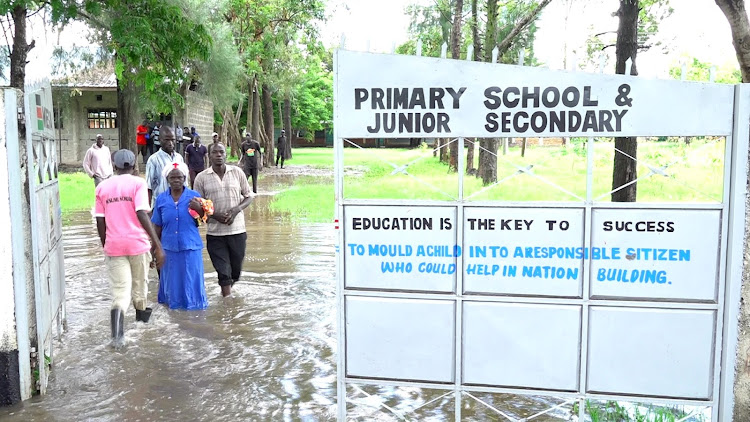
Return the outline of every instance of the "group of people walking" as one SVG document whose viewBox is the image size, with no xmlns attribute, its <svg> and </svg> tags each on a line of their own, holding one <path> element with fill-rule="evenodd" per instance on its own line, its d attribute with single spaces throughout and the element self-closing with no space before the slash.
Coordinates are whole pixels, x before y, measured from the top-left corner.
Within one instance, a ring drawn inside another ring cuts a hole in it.
<svg viewBox="0 0 750 422">
<path fill-rule="evenodd" d="M 124 314 L 131 301 L 136 309 L 136 321 L 148 322 L 152 311 L 147 305 L 148 284 L 147 275 L 150 266 L 156 267 L 159 277 L 158 301 L 172 309 L 205 309 L 208 303 L 206 298 L 202 254 L 203 244 L 198 227 L 206 224 L 206 249 L 217 274 L 222 296 L 230 296 L 233 285 L 240 279 L 247 238 L 243 211 L 251 202 L 256 185 L 259 145 L 248 138 L 243 142 L 243 169 L 226 163 L 226 147 L 215 136 L 208 148 L 201 145 L 199 137 L 193 137 L 183 156 L 175 151 L 176 135 L 172 127 L 162 126 L 159 131 L 159 148 L 146 161 L 145 179 L 135 175 L 136 155 L 130 150 L 122 149 L 113 154 L 114 176 L 95 180 L 97 230 L 102 244 L 112 293 L 111 320 L 112 337 L 116 345 L 122 345 L 124 332 Z M 252 189 L 244 169 L 251 169 L 254 161 L 256 170 Z M 97 142 L 99 149 L 107 148 Z"/>
</svg>

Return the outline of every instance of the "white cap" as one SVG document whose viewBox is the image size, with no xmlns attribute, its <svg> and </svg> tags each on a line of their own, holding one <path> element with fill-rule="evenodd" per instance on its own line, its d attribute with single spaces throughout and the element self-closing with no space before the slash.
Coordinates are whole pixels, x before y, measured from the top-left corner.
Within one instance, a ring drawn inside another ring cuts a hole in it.
<svg viewBox="0 0 750 422">
<path fill-rule="evenodd" d="M 214 136 L 218 136 L 218 133 L 214 132 L 212 134 L 212 138 Z"/>
</svg>

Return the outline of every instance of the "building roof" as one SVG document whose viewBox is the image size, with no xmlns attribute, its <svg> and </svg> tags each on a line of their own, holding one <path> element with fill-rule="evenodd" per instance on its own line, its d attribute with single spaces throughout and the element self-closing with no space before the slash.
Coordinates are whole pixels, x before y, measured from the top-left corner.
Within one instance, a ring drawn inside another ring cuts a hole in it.
<svg viewBox="0 0 750 422">
<path fill-rule="evenodd" d="M 92 67 L 76 73 L 72 75 L 52 80 L 52 85 L 56 87 L 67 87 L 81 89 L 117 89 L 117 80 L 114 71 L 113 63 L 111 61 L 100 63 Z"/>
</svg>

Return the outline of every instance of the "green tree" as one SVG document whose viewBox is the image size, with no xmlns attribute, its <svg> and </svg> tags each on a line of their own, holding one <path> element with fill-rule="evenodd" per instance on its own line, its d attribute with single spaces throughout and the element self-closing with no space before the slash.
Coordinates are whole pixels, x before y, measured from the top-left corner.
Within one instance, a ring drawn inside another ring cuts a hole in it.
<svg viewBox="0 0 750 422">
<path fill-rule="evenodd" d="M 50 12 L 51 22 L 63 25 L 74 19 L 83 20 L 96 30 L 98 40 L 114 57 L 114 67 L 118 82 L 118 108 L 120 139 L 124 146 L 133 148 L 135 139 L 134 133 L 135 123 L 138 118 L 137 97 L 146 97 L 161 109 L 170 109 L 173 105 L 182 103 L 180 89 L 185 83 L 189 83 L 190 67 L 185 65 L 187 60 L 207 60 L 211 52 L 212 41 L 205 25 L 191 18 L 190 12 L 194 4 L 186 0 L 82 0 L 25 1 L 1 0 L 0 12 L 6 13 L 14 23 L 10 72 L 11 85 L 22 89 L 25 81 L 24 67 L 28 52 L 35 42 L 27 43 L 25 26 L 28 11 L 46 9 Z"/>
<path fill-rule="evenodd" d="M 249 78 L 247 124 L 248 130 L 261 144 L 265 148 L 264 165 L 269 166 L 273 160 L 274 143 L 273 134 L 274 130 L 273 95 L 279 91 L 290 97 L 296 82 L 294 75 L 300 73 L 302 66 L 299 60 L 293 60 L 304 53 L 303 38 L 314 38 L 316 29 L 312 22 L 324 19 L 324 3 L 320 0 L 272 0 L 268 1 L 250 0 L 231 0 L 229 10 L 225 15 L 228 22 L 232 24 L 235 42 L 244 61 L 245 71 Z"/>
<path fill-rule="evenodd" d="M 694 57 L 690 59 L 690 65 L 686 66 L 687 74 L 685 79 L 690 81 L 707 82 L 710 80 L 711 67 L 715 68 L 715 83 L 737 84 L 742 82 L 742 76 L 739 68 L 723 67 L 716 67 L 710 63 L 701 61 Z M 682 66 L 672 66 L 669 71 L 670 76 L 675 79 L 682 79 Z"/>
<path fill-rule="evenodd" d="M 308 57 L 309 62 L 302 73 L 294 89 L 294 105 L 291 120 L 293 127 L 303 130 L 307 139 L 312 139 L 315 131 L 329 127 L 333 119 L 333 81 L 332 74 L 318 55 L 313 55 Z"/>
<path fill-rule="evenodd" d="M 619 25 L 617 30 L 615 74 L 625 74 L 627 70 L 627 62 L 630 61 L 630 75 L 634 76 L 638 75 L 636 60 L 638 49 L 648 48 L 647 42 L 650 36 L 656 32 L 658 23 L 672 12 L 668 0 L 620 0 L 620 5 L 615 15 L 619 17 Z M 635 202 L 637 197 L 637 137 L 615 137 L 615 151 L 613 162 L 613 177 L 611 198 L 612 202 Z M 639 36 L 639 31 L 645 32 L 645 36 Z"/>
</svg>

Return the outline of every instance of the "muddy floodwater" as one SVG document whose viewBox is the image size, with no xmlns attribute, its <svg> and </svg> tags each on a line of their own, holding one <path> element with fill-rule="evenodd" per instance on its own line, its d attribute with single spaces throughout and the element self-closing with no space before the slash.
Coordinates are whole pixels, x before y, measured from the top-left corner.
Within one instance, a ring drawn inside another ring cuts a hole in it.
<svg viewBox="0 0 750 422">
<path fill-rule="evenodd" d="M 90 210 L 69 216 L 64 231 L 65 262 L 67 286 L 67 330 L 60 341 L 55 341 L 54 367 L 46 395 L 12 407 L 0 408 L 0 421 L 324 421 L 336 419 L 336 318 L 335 231 L 332 224 L 297 224 L 268 210 L 274 192 L 262 191 L 246 212 L 248 235 L 247 254 L 241 279 L 235 287 L 233 297 L 222 299 L 208 255 L 203 255 L 209 308 L 204 311 L 170 310 L 156 303 L 157 279 L 152 270 L 149 296 L 154 312 L 149 324 L 135 323 L 132 306 L 126 316 L 126 347 L 116 351 L 109 344 L 110 299 L 102 252 Z M 453 420 L 454 402 L 447 392 L 393 387 L 365 387 L 360 390 L 350 389 L 349 413 L 357 420 L 400 420 L 379 405 L 384 404 L 414 420 Z M 482 397 L 487 403 L 504 403 L 505 413 L 519 417 L 527 416 L 560 403 L 546 400 L 497 395 Z M 466 403 L 463 420 L 500 420 L 504 418 L 480 405 Z M 548 415 L 535 420 L 567 420 L 564 413 Z M 276 179 L 279 186 L 289 182 L 287 175 Z"/>
</svg>

